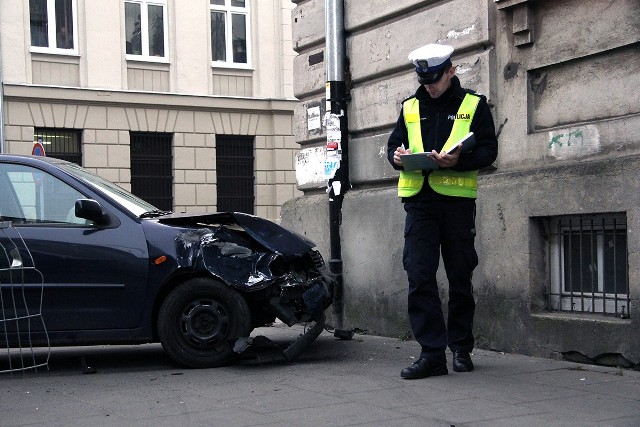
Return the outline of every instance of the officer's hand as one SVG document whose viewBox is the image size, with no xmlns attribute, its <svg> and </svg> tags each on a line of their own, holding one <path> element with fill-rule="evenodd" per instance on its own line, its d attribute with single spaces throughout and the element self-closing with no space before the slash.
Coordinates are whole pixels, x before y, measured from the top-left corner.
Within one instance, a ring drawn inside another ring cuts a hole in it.
<svg viewBox="0 0 640 427">
<path fill-rule="evenodd" d="M 449 168 L 454 166 L 458 163 L 459 157 L 461 150 L 462 144 L 453 151 L 454 152 L 448 153 L 442 151 L 439 153 L 434 150 L 430 153 L 432 158 L 440 168 Z"/>
<path fill-rule="evenodd" d="M 394 158 L 393 159 L 395 164 L 399 166 L 402 166 L 402 161 L 400 156 L 403 154 L 410 154 L 411 150 L 410 149 L 406 149 L 402 146 L 400 146 L 395 150 L 394 154 Z"/>
</svg>

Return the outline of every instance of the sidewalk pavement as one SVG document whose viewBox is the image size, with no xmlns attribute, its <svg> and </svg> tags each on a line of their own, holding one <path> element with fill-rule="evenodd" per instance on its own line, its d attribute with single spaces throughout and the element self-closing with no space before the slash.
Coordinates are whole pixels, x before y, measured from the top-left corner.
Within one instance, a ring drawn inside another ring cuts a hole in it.
<svg viewBox="0 0 640 427">
<path fill-rule="evenodd" d="M 474 351 L 475 372 L 456 373 L 449 367 L 449 375 L 418 380 L 402 380 L 400 370 L 411 364 L 418 352 L 416 342 L 366 335 L 355 335 L 352 340 L 338 340 L 330 332 L 324 332 L 294 363 L 246 360 L 224 368 L 197 370 L 178 368 L 170 362 L 159 345 L 52 348 L 48 368 L 35 372 L 0 374 L 0 426 L 183 426 L 457 426 L 640 426 L 640 372 L 480 350 Z M 254 335 L 263 335 L 280 345 L 285 345 L 302 333 L 301 327 L 275 326 L 254 331 Z"/>
</svg>

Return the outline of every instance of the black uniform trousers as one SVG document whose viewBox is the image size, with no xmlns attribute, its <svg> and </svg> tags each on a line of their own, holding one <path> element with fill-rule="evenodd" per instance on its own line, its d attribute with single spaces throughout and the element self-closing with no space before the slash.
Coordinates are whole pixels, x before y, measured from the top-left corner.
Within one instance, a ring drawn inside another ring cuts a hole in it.
<svg viewBox="0 0 640 427">
<path fill-rule="evenodd" d="M 473 270 L 479 264 L 474 245 L 475 231 L 475 199 L 460 197 L 438 197 L 432 200 L 415 202 L 405 201 L 404 208 L 406 212 L 405 235 L 405 244 L 403 256 L 403 264 L 408 276 L 409 289 L 408 296 L 408 313 L 412 330 L 415 338 L 422 348 L 421 357 L 427 357 L 439 363 L 446 363 L 445 351 L 447 346 L 452 350 L 472 351 L 474 342 L 472 329 L 475 305 L 471 280 Z M 436 276 L 441 252 L 449 285 L 448 316 L 445 324 Z"/>
</svg>

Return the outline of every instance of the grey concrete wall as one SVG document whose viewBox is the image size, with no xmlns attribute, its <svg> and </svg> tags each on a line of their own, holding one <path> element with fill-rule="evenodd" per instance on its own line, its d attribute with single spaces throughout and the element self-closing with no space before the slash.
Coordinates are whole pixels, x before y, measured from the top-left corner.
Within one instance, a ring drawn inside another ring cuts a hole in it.
<svg viewBox="0 0 640 427">
<path fill-rule="evenodd" d="M 345 26 L 347 39 L 348 77 L 351 99 L 348 106 L 351 189 L 344 199 L 341 233 L 345 288 L 344 327 L 361 329 L 380 335 L 406 337 L 409 330 L 406 312 L 406 276 L 401 264 L 404 212 L 396 196 L 397 173 L 388 165 L 385 154 L 386 141 L 399 112 L 401 100 L 413 94 L 418 84 L 407 56 L 412 49 L 431 42 L 451 43 L 456 49 L 452 59 L 463 84 L 488 96 L 499 134 L 500 152 L 493 171 L 480 174 L 476 241 L 480 264 L 473 277 L 478 306 L 474 332 L 478 347 L 556 358 L 567 352 L 578 352 L 592 358 L 607 353 L 619 354 L 636 363 L 640 362 L 640 275 L 637 238 L 639 229 L 638 170 L 640 153 L 640 104 L 636 95 L 640 80 L 640 11 L 635 0 L 556 1 L 505 0 L 393 1 L 376 0 L 367 2 L 345 1 Z M 546 219 L 557 215 L 623 212 L 627 217 L 630 308 L 628 319 L 592 314 L 570 314 L 548 311 L 547 291 L 549 284 L 547 245 L 543 224 Z M 300 102 L 296 109 L 294 130 L 306 171 L 314 168 L 321 156 L 326 137 L 324 129 L 309 129 L 306 118 L 309 107 L 319 106 L 324 114 L 324 1 L 299 0 L 292 14 L 294 47 L 299 55 L 294 62 L 294 91 Z M 282 222 L 315 240 L 326 259 L 329 254 L 328 200 L 322 175 L 315 174 L 298 183 L 305 196 L 287 202 L 282 211 Z M 446 279 L 440 270 L 438 280 L 446 303 Z"/>
<path fill-rule="evenodd" d="M 600 0 L 585 2 L 578 0 L 560 2 L 544 1 L 530 2 L 531 26 L 534 36 L 533 44 L 515 47 L 512 27 L 516 8 L 497 11 L 499 33 L 495 41 L 496 58 L 495 87 L 498 123 L 505 123 L 500 139 L 500 151 L 499 164 L 501 168 L 535 167 L 537 162 L 576 161 L 583 159 L 602 159 L 612 156 L 623 157 L 639 151 L 638 130 L 640 105 L 632 95 L 640 82 L 638 44 L 640 37 L 640 11 L 636 0 Z M 580 128 L 587 137 L 579 144 L 553 144 L 554 138 L 561 134 L 568 135 Z"/>
<path fill-rule="evenodd" d="M 347 54 L 350 58 L 351 102 L 349 107 L 350 153 L 351 180 L 355 188 L 345 196 L 341 236 L 345 286 L 344 325 L 377 334 L 404 337 L 410 332 L 406 315 L 406 275 L 402 266 L 404 211 L 396 196 L 395 181 L 398 175 L 389 165 L 384 154 L 389 131 L 395 123 L 402 100 L 415 92 L 417 82 L 407 55 L 413 49 L 434 40 L 455 45 L 458 74 L 465 84 L 490 96 L 489 67 L 494 58 L 488 45 L 491 16 L 485 0 L 455 0 L 450 2 L 408 1 L 387 2 L 378 0 L 369 2 L 345 2 L 345 29 L 350 35 L 347 39 Z M 298 3 L 293 13 L 294 44 L 299 54 L 294 63 L 294 90 L 300 102 L 295 111 L 294 132 L 303 152 L 324 145 L 325 132 L 307 129 L 306 112 L 309 107 L 320 106 L 324 114 L 325 62 L 317 59 L 324 54 L 324 1 L 305 1 Z M 329 259 L 328 200 L 323 190 L 326 180 L 308 181 L 299 187 L 307 192 L 304 197 L 287 202 L 282 209 L 282 222 L 315 240 L 325 259 Z M 407 39 L 407 28 L 420 28 L 421 37 L 411 40 Z M 456 14 L 459 9 L 473 10 L 472 14 Z M 306 155 L 304 165 L 298 164 L 299 169 L 309 169 Z M 427 25 L 433 19 L 440 20 L 443 24 Z M 380 19 L 388 19 L 389 25 L 381 25 Z M 445 285 L 446 281 L 442 273 L 438 280 Z"/>
<path fill-rule="evenodd" d="M 480 265 L 473 276 L 477 305 L 477 312 L 475 329 L 478 345 L 482 347 L 554 357 L 564 352 L 577 351 L 592 358 L 605 353 L 619 353 L 637 363 L 640 316 L 638 303 L 640 294 L 639 243 L 633 236 L 640 227 L 640 199 L 637 186 L 640 155 L 623 159 L 593 160 L 571 164 L 544 166 L 534 171 L 520 170 L 486 175 L 482 181 L 482 201 L 477 218 L 479 229 L 477 248 L 480 255 Z M 626 319 L 590 314 L 572 314 L 546 311 L 546 292 L 548 279 L 545 273 L 547 257 L 542 220 L 547 217 L 578 212 L 600 213 L 611 212 L 626 212 L 628 231 L 629 290 L 631 297 L 631 319 Z"/>
</svg>

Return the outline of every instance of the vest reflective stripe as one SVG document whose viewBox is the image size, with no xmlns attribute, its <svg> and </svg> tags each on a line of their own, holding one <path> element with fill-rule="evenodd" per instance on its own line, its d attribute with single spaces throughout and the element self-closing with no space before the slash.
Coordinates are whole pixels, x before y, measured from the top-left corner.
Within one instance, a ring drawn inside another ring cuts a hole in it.
<svg viewBox="0 0 640 427">
<path fill-rule="evenodd" d="M 475 198 L 477 193 L 477 171 L 458 172 L 447 169 L 430 172 L 428 181 L 433 190 L 444 195 Z M 456 115 L 451 132 L 443 148 L 451 145 L 469 133 L 471 124 L 480 98 L 476 95 L 466 94 Z M 423 152 L 424 148 L 420 129 L 419 104 L 416 98 L 410 98 L 403 103 L 403 113 L 408 133 L 409 147 L 413 153 Z M 415 171 L 409 172 L 401 171 L 398 183 L 398 197 L 410 197 L 418 193 L 424 184 L 424 177 L 421 171 Z"/>
<path fill-rule="evenodd" d="M 461 172 L 446 169 L 434 171 L 429 175 L 428 182 L 432 189 L 438 193 L 445 195 L 462 197 L 475 198 L 477 194 L 477 170 Z M 480 97 L 468 93 L 463 100 L 455 119 L 451 133 L 443 148 L 450 146 L 469 133 L 471 122 L 475 113 Z"/>
<path fill-rule="evenodd" d="M 412 153 L 424 152 L 421 134 L 419 108 L 419 102 L 415 97 L 407 100 L 403 103 L 403 112 L 405 124 L 408 134 L 409 148 Z M 421 171 L 401 171 L 398 183 L 398 197 L 408 197 L 417 194 L 422 188 L 424 181 L 424 177 Z"/>
</svg>

